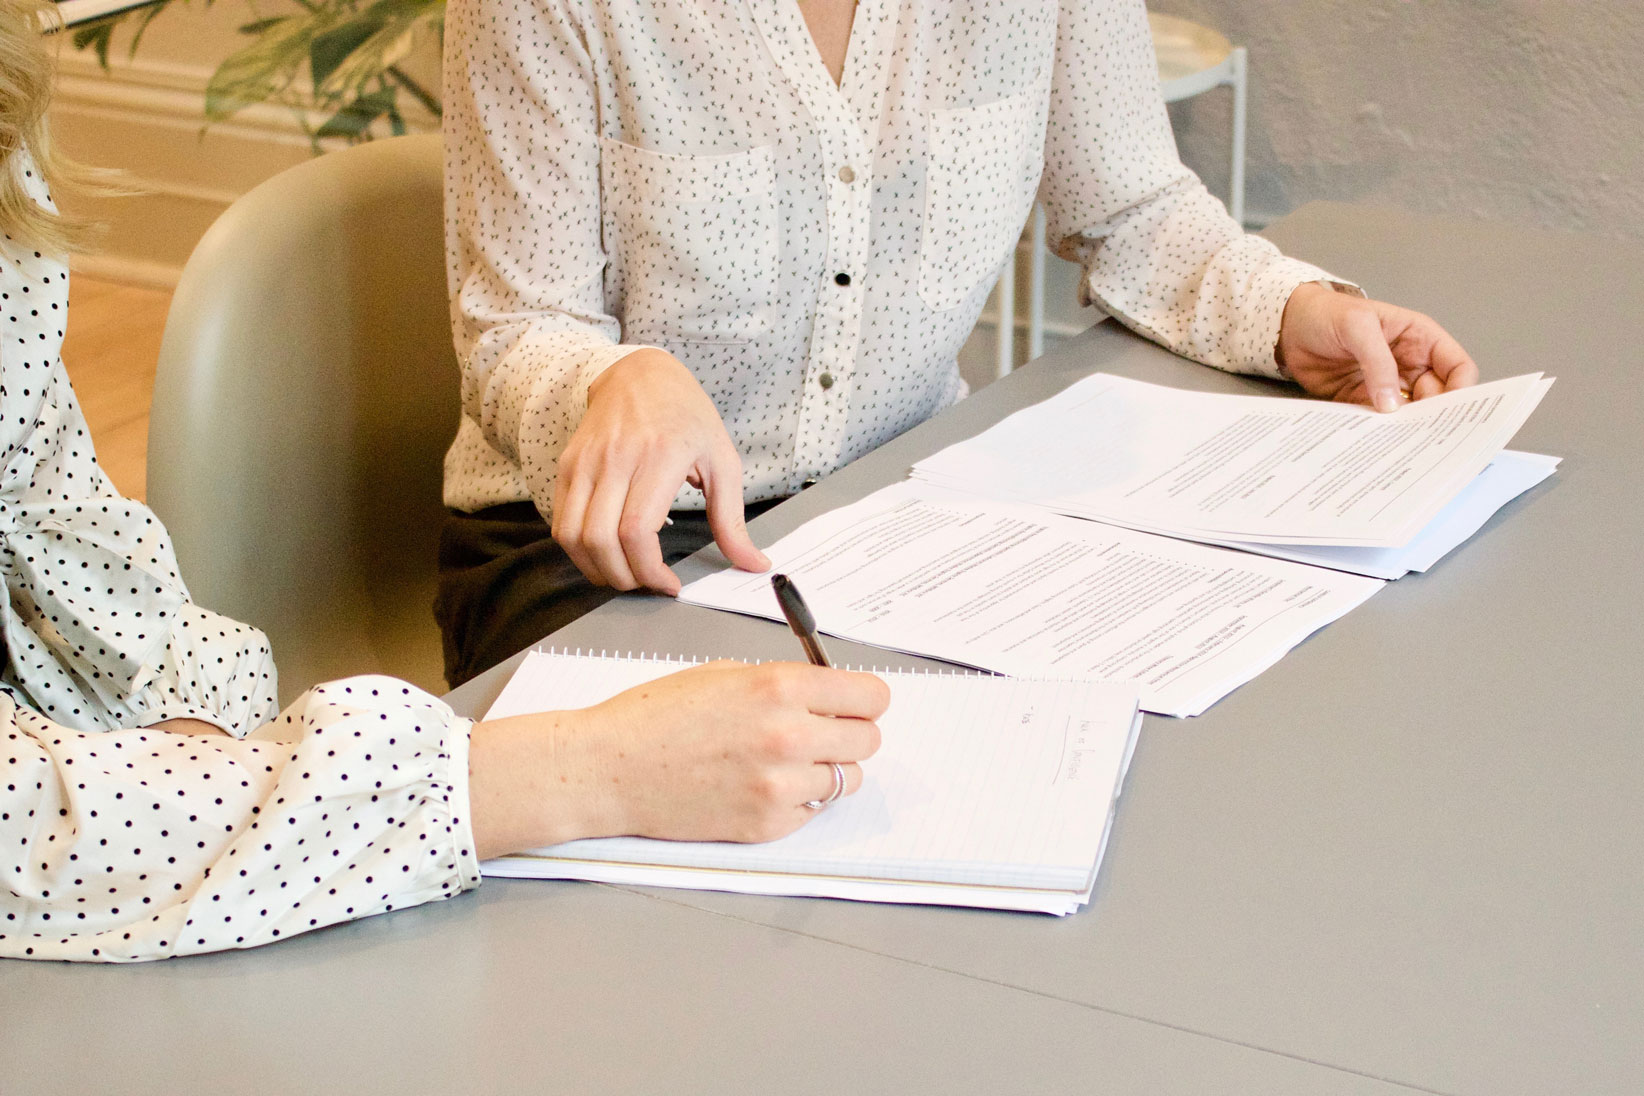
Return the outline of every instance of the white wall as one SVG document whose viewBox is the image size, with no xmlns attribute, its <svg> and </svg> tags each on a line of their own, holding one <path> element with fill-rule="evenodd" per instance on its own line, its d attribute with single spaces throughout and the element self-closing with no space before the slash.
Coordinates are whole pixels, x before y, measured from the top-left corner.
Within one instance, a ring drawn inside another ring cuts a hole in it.
<svg viewBox="0 0 1644 1096">
<path fill-rule="evenodd" d="M 1314 198 L 1360 201 L 1416 211 L 1586 231 L 1617 238 L 1644 238 L 1644 4 L 1634 0 L 1362 0 L 1353 3 L 1295 0 L 1154 0 L 1154 9 L 1208 23 L 1250 50 L 1252 72 L 1247 201 L 1252 215 L 1270 219 Z M 1207 96 L 1173 109 L 1180 147 L 1215 190 L 1225 184 L 1226 97 Z"/>
</svg>

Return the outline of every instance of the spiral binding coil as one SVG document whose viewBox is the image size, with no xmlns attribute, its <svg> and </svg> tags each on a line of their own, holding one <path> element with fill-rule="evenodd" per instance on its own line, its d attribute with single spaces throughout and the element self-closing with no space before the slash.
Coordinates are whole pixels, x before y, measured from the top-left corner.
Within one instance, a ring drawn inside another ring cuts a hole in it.
<svg viewBox="0 0 1644 1096">
<path fill-rule="evenodd" d="M 556 645 L 543 645 L 532 648 L 532 653 L 561 657 L 644 663 L 674 666 L 684 669 L 723 659 L 758 666 L 769 660 L 714 656 L 700 657 L 604 648 L 562 648 Z M 938 668 L 918 668 L 860 665 L 845 665 L 838 668 L 850 671 L 887 675 L 969 677 L 1040 683 L 1095 684 L 1129 684 L 1125 682 L 1106 682 L 1095 679 L 1055 675 L 1016 677 L 968 667 Z"/>
</svg>

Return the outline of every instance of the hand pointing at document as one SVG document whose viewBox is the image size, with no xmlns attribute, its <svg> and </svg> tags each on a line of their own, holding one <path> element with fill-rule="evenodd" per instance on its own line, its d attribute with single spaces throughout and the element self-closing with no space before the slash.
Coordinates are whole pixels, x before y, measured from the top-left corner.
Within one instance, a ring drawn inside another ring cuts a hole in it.
<svg viewBox="0 0 1644 1096">
<path fill-rule="evenodd" d="M 749 538 L 744 521 L 741 460 L 713 403 L 688 369 L 669 353 L 644 348 L 624 356 L 590 385 L 587 412 L 561 457 L 552 506 L 552 535 L 591 583 L 623 590 L 645 587 L 674 596 L 680 589 L 679 580 L 665 564 L 658 536 L 677 491 L 687 482 L 705 492 L 709 524 L 715 541 L 732 564 L 745 570 L 766 571 L 771 564 Z"/>
<path fill-rule="evenodd" d="M 1278 364 L 1311 395 L 1346 402 L 1366 403 L 1381 411 L 1395 411 L 1406 399 L 1420 399 L 1477 383 L 1478 368 L 1457 341 L 1428 316 L 1396 306 L 1341 293 L 1315 282 L 1298 286 L 1285 306 L 1276 353 Z"/>
</svg>

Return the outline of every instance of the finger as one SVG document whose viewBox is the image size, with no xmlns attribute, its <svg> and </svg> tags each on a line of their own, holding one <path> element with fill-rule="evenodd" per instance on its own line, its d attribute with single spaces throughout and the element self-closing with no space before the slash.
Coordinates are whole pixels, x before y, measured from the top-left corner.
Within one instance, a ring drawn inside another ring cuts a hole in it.
<svg viewBox="0 0 1644 1096">
<path fill-rule="evenodd" d="M 1441 383 L 1441 390 L 1454 390 L 1476 384 L 1479 376 L 1477 366 L 1459 343 L 1447 333 L 1442 333 L 1434 344 L 1431 356 L 1433 372 Z"/>
<path fill-rule="evenodd" d="M 771 569 L 771 562 L 754 544 L 746 529 L 742 488 L 741 462 L 733 447 L 727 444 L 704 464 L 699 466 L 701 487 L 705 495 L 710 529 L 718 546 L 733 565 L 746 571 L 763 572 Z"/>
<path fill-rule="evenodd" d="M 812 801 L 824 802 L 833 798 L 836 782 L 832 763 L 818 763 L 808 767 L 810 771 L 805 774 L 801 802 Z M 853 794 L 862 786 L 863 774 L 861 767 L 854 763 L 839 762 L 840 772 L 843 777 L 844 789 L 840 794 L 839 799 Z"/>
<path fill-rule="evenodd" d="M 604 576 L 583 546 L 581 532 L 592 483 L 589 479 L 567 468 L 562 460 L 561 473 L 556 482 L 552 507 L 551 535 L 583 575 L 596 586 L 608 585 Z"/>
<path fill-rule="evenodd" d="M 1341 336 L 1345 349 L 1353 356 L 1359 367 L 1371 406 L 1382 412 L 1395 411 L 1400 405 L 1398 367 L 1383 331 L 1378 313 L 1370 305 L 1353 309 L 1342 322 Z"/>
<path fill-rule="evenodd" d="M 864 718 L 808 716 L 801 726 L 804 759 L 817 762 L 859 762 L 874 755 L 881 745 L 882 735 L 877 723 Z"/>
<path fill-rule="evenodd" d="M 679 592 L 681 585 L 677 577 L 666 565 L 660 543 L 659 532 L 665 523 L 669 506 L 685 479 L 682 469 L 653 468 L 641 470 L 630 486 L 618 531 L 624 556 L 634 578 L 644 586 L 672 596 Z"/>
<path fill-rule="evenodd" d="M 842 796 L 849 796 L 855 794 L 862 787 L 865 777 L 864 771 L 859 764 L 840 762 L 845 781 L 845 786 Z"/>
<path fill-rule="evenodd" d="M 1434 371 L 1429 370 L 1420 374 L 1410 385 L 1410 399 L 1419 400 L 1440 394 L 1445 390 L 1445 386 Z"/>
<path fill-rule="evenodd" d="M 767 663 L 757 669 L 767 677 L 767 693 L 802 710 L 820 716 L 877 719 L 888 707 L 891 699 L 889 686 L 876 675 L 797 663 Z"/>
<path fill-rule="evenodd" d="M 581 543 L 594 565 L 604 577 L 608 585 L 618 590 L 632 590 L 638 585 L 624 556 L 618 530 L 631 483 L 629 476 L 606 474 L 596 484 L 582 523 Z"/>
</svg>

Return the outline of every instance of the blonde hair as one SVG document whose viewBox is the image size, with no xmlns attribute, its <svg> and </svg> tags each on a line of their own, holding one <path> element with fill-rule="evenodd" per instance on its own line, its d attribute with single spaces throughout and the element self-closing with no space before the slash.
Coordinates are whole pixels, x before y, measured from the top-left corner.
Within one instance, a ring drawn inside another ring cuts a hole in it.
<svg viewBox="0 0 1644 1096">
<path fill-rule="evenodd" d="M 25 151 L 32 157 L 35 170 L 49 188 L 94 183 L 98 174 L 57 156 L 49 142 L 45 121 L 53 86 L 55 63 L 45 30 L 62 26 L 54 4 L 44 0 L 0 0 L 0 229 L 19 245 L 46 252 L 65 253 L 84 241 L 89 225 L 80 219 L 55 212 L 38 203 L 25 188 L 14 158 Z"/>
</svg>

